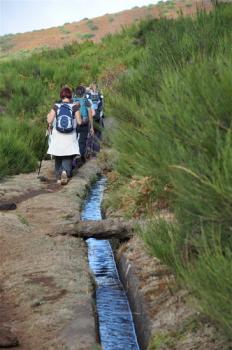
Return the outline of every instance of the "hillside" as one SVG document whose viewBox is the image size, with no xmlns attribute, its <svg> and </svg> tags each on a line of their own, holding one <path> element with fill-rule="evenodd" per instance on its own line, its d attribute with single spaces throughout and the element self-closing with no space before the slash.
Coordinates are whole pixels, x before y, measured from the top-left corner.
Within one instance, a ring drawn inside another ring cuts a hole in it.
<svg viewBox="0 0 232 350">
<path fill-rule="evenodd" d="M 20 34 L 0 36 L 0 58 L 6 57 L 12 55 L 22 56 L 30 52 L 40 51 L 44 49 L 62 47 L 73 42 L 81 42 L 87 39 L 97 42 L 101 40 L 105 36 L 110 33 L 112 34 L 119 31 L 123 27 L 128 26 L 137 21 L 147 18 L 158 18 L 162 17 L 171 18 L 176 18 L 181 12 L 184 15 L 191 15 L 195 13 L 197 9 L 204 7 L 207 9 L 211 9 L 211 4 L 210 0 L 171 0 L 164 2 L 160 1 L 157 5 L 149 4 L 151 5 L 140 7 L 135 7 L 131 9 L 117 13 L 111 14 L 106 14 L 102 16 L 91 19 L 85 18 L 78 22 L 67 23 L 62 26 L 41 30 L 37 30 Z"/>
<path fill-rule="evenodd" d="M 107 141 L 112 149 L 112 157 L 107 160 L 112 171 L 109 176 L 108 195 L 104 208 L 129 219 L 140 218 L 144 220 L 160 217 L 141 229 L 140 235 L 144 240 L 149 253 L 157 257 L 172 270 L 178 281 L 191 295 L 192 303 L 200 313 L 201 321 L 210 320 L 220 329 L 216 340 L 220 340 L 220 332 L 231 341 L 232 327 L 232 282 L 231 278 L 232 262 L 231 212 L 232 204 L 232 131 L 231 123 L 232 109 L 231 99 L 232 93 L 232 5 L 221 4 L 208 13 L 199 11 L 195 17 L 180 16 L 175 20 L 165 19 L 140 21 L 116 34 L 107 36 L 98 42 L 88 41 L 78 42 L 59 48 L 30 55 L 19 60 L 2 60 L 0 82 L 0 110 L 1 114 L 0 133 L 0 179 L 5 181 L 6 176 L 35 170 L 39 160 L 43 155 L 43 148 L 47 113 L 59 95 L 60 85 L 65 84 L 75 87 L 81 82 L 88 84 L 94 80 L 98 81 L 105 95 L 106 106 L 105 115 L 113 119 L 117 128 L 111 126 Z M 148 349 L 173 349 L 173 338 L 185 342 L 186 327 L 196 334 L 200 328 L 198 320 L 193 320 L 180 329 L 169 329 L 155 334 L 154 345 Z M 161 213 L 172 213 L 173 221 L 163 220 Z M 100 153 L 99 161 L 106 159 L 106 154 Z M 173 6 L 170 2 L 157 7 Z M 151 293 L 151 299 L 157 293 L 155 288 Z M 184 3 L 186 11 L 193 7 Z M 230 346 L 219 349 L 229 350 Z M 187 347 L 175 348 L 181 350 Z"/>
</svg>

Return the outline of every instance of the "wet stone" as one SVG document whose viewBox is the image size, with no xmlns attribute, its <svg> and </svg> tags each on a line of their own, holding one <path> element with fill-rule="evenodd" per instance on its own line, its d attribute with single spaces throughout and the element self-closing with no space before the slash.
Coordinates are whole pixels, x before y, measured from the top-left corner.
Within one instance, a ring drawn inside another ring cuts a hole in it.
<svg viewBox="0 0 232 350">
<path fill-rule="evenodd" d="M 18 206 L 14 203 L 0 203 L 0 209 L 1 211 L 10 210 L 15 210 L 17 207 Z"/>
</svg>

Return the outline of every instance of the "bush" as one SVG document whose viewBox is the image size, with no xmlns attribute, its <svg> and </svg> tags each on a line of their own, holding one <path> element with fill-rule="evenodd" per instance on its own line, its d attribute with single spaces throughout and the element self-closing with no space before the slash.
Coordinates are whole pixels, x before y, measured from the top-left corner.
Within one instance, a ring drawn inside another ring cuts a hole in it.
<svg viewBox="0 0 232 350">
<path fill-rule="evenodd" d="M 89 28 L 90 29 L 93 31 L 94 31 L 98 30 L 98 26 L 95 24 L 94 24 L 92 20 L 89 20 L 87 23 L 87 25 Z"/>
<path fill-rule="evenodd" d="M 37 166 L 37 160 L 34 153 L 30 148 L 30 142 L 25 142 L 25 134 L 20 135 L 17 131 L 17 126 L 14 122 L 14 129 L 11 127 L 8 131 L 4 130 L 4 135 L 1 131 L 0 148 L 0 178 L 6 175 L 10 175 L 17 174 L 23 171 L 26 172 L 32 171 Z"/>
<path fill-rule="evenodd" d="M 4 52 L 2 53 L 9 51 L 13 46 L 14 48 L 14 42 L 13 44 L 12 39 L 13 35 L 12 34 L 8 34 L 8 35 L 1 36 L 0 39 L 0 51 Z"/>
<path fill-rule="evenodd" d="M 70 30 L 66 29 L 63 25 L 62 27 L 59 27 L 60 31 L 64 34 L 66 34 L 66 35 L 70 33 Z"/>
<path fill-rule="evenodd" d="M 91 33 L 85 33 L 81 35 L 81 38 L 84 40 L 93 39 L 91 38 L 95 37 L 95 34 Z"/>
<path fill-rule="evenodd" d="M 200 302 L 200 311 L 202 311 L 212 319 L 221 325 L 221 326 L 227 333 L 229 338 L 232 339 L 232 304 L 231 300 L 232 286 L 231 276 L 232 264 L 232 260 L 231 251 L 227 251 L 225 255 L 220 248 L 220 246 L 216 246 L 214 251 L 207 249 L 205 253 L 201 255 L 194 266 L 191 266 L 187 269 L 182 269 L 180 272 L 184 281 L 191 289 L 193 294 L 197 297 Z"/>
</svg>

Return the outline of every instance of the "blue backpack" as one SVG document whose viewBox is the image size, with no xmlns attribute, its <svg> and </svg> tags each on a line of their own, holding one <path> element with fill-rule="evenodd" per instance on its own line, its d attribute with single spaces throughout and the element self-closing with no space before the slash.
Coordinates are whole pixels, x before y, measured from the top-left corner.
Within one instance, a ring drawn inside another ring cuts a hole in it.
<svg viewBox="0 0 232 350">
<path fill-rule="evenodd" d="M 89 97 L 92 101 L 94 109 L 97 110 L 99 106 L 100 102 L 100 96 L 99 92 L 91 92 L 89 95 Z"/>
<path fill-rule="evenodd" d="M 56 115 L 56 128 L 59 132 L 64 133 L 71 133 L 74 129 L 74 121 L 72 109 L 72 104 L 70 107 L 70 105 L 66 103 L 61 103 L 63 104 L 57 104 L 58 108 Z"/>
<path fill-rule="evenodd" d="M 76 97 L 73 99 L 74 103 L 79 102 L 80 104 L 80 109 L 79 109 L 81 117 L 84 120 L 88 120 L 89 115 L 88 112 L 88 99 L 83 97 L 84 98 Z"/>
</svg>

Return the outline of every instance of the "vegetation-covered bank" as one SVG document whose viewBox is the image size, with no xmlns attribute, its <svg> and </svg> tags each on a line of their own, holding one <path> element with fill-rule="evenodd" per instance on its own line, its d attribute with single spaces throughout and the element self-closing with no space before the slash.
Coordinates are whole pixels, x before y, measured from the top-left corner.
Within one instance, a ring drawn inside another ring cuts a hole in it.
<svg viewBox="0 0 232 350">
<path fill-rule="evenodd" d="M 1 101 L 0 176 L 34 169 L 41 154 L 46 123 L 45 115 L 57 97 L 61 83 L 76 86 L 79 82 L 88 83 L 94 79 L 101 81 L 106 97 L 108 113 L 113 115 L 117 121 L 117 128 L 113 138 L 112 147 L 118 152 L 118 158 L 112 178 L 112 194 L 108 204 L 116 208 L 126 208 L 123 213 L 128 216 L 152 216 L 164 207 L 173 210 L 176 220 L 174 225 L 161 220 L 154 224 L 142 234 L 151 252 L 172 267 L 179 279 L 197 298 L 200 309 L 220 326 L 230 337 L 232 333 L 232 283 L 231 279 L 232 261 L 231 219 L 232 197 L 232 140 L 231 136 L 232 94 L 232 45 L 232 5 L 222 5 L 210 14 L 200 12 L 195 19 L 181 17 L 176 20 L 149 20 L 125 30 L 120 34 L 109 36 L 99 44 L 89 42 L 67 46 L 63 49 L 42 52 L 20 61 L 1 62 L 0 95 Z"/>
<path fill-rule="evenodd" d="M 231 274 L 232 268 L 231 210 L 232 206 L 232 148 L 231 127 L 232 105 L 231 101 L 232 91 L 231 49 L 232 39 L 232 5 L 222 5 L 210 14 L 199 13 L 196 19 L 182 18 L 174 21 L 158 20 L 144 23 L 137 33 L 137 47 L 146 47 L 141 64 L 135 68 L 131 67 L 117 85 L 117 94 L 111 98 L 111 111 L 120 122 L 113 143 L 118 152 L 117 174 L 113 177 L 113 192 L 109 204 L 117 208 L 124 206 L 126 215 L 153 215 L 161 208 L 168 208 L 174 212 L 176 220 L 171 224 L 163 220 L 155 223 L 142 234 L 151 252 L 173 268 L 185 287 L 189 288 L 196 297 L 201 310 L 220 325 L 230 338 L 232 331 L 232 304 L 231 300 L 232 286 Z"/>
</svg>

